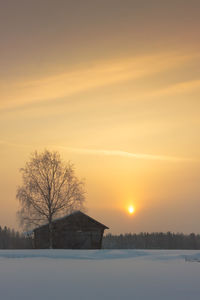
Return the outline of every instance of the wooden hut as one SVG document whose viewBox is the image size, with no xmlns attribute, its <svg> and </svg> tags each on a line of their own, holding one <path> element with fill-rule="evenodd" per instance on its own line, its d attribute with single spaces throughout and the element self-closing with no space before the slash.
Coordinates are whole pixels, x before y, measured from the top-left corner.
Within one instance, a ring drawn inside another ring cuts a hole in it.
<svg viewBox="0 0 200 300">
<path fill-rule="evenodd" d="M 54 220 L 52 225 L 53 231 L 53 248 L 58 249 L 101 249 L 103 234 L 105 229 L 108 229 L 108 227 L 95 220 L 87 215 L 80 211 L 76 211 L 76 212 L 61 218 Z M 34 245 L 36 249 L 42 249 L 49 248 L 49 228 L 48 224 L 47 224 L 34 229 Z"/>
</svg>

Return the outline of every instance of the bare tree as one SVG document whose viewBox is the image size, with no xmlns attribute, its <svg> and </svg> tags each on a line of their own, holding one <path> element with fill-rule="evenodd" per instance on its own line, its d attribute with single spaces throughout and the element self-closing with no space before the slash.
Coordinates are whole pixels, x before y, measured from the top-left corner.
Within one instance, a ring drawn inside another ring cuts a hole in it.
<svg viewBox="0 0 200 300">
<path fill-rule="evenodd" d="M 29 162 L 27 162 L 24 168 L 20 169 L 23 181 L 22 185 L 18 187 L 16 196 L 19 200 L 21 207 L 18 213 L 21 223 L 25 227 L 30 229 L 36 226 L 44 224 L 45 222 L 49 224 L 49 247 L 53 248 L 53 228 L 52 223 L 55 218 L 78 209 L 82 208 L 85 198 L 84 183 L 75 176 L 74 167 L 70 162 L 66 163 L 62 161 L 58 152 L 51 152 L 47 150 L 41 153 L 36 152 L 32 154 Z"/>
</svg>

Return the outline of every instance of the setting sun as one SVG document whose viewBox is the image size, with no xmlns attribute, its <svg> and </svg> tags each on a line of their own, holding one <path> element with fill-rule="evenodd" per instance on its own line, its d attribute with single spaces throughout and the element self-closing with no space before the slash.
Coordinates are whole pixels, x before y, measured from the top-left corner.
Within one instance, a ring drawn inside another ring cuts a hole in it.
<svg viewBox="0 0 200 300">
<path fill-rule="evenodd" d="M 135 210 L 134 206 L 132 205 L 131 204 L 128 208 L 128 210 L 129 214 L 133 214 Z"/>
</svg>

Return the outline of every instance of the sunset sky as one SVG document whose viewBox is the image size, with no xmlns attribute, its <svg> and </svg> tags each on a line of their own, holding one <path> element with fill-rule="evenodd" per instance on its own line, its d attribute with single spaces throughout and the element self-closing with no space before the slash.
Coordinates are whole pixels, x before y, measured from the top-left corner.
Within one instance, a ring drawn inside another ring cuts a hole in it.
<svg viewBox="0 0 200 300">
<path fill-rule="evenodd" d="M 66 0 L 9 0 L 0 2 L 0 173 L 0 225 L 18 228 L 16 216 L 18 205 L 16 198 L 16 188 L 21 182 L 19 168 L 23 167 L 33 151 L 58 150 L 65 161 L 71 160 L 76 165 L 76 175 L 86 180 L 87 200 L 86 205 L 88 214 L 110 227 L 109 232 L 116 233 L 149 231 L 200 232 L 200 37 L 200 0 L 194 0 Z M 132 204 L 136 210 L 130 216 L 127 207 Z"/>
</svg>

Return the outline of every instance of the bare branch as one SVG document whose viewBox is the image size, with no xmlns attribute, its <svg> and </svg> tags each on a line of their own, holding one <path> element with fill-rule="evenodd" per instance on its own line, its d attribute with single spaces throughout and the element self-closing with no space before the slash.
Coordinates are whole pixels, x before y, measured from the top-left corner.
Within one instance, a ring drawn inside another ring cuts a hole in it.
<svg viewBox="0 0 200 300">
<path fill-rule="evenodd" d="M 18 187 L 17 194 L 16 196 L 20 202 L 21 208 L 18 214 L 22 225 L 29 229 L 47 222 L 51 223 L 56 216 L 68 213 L 83 206 L 85 199 L 84 183 L 75 176 L 74 167 L 69 161 L 67 164 L 62 161 L 58 152 L 51 152 L 47 150 L 39 154 L 36 150 L 33 154 L 30 159 L 26 164 L 24 168 L 20 169 L 22 176 L 23 182 L 22 186 Z"/>
</svg>

